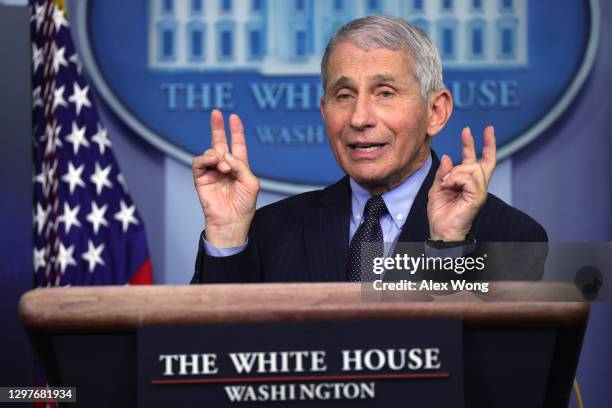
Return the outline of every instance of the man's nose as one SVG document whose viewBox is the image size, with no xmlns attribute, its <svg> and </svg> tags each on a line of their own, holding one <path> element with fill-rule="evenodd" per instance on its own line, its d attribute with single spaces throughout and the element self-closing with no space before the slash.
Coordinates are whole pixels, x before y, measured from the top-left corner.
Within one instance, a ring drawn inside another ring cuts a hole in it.
<svg viewBox="0 0 612 408">
<path fill-rule="evenodd" d="M 373 127 L 376 123 L 376 119 L 373 111 L 373 107 L 371 102 L 367 96 L 358 96 L 355 101 L 351 117 L 350 124 L 355 130 L 362 130 L 369 127 Z"/>
</svg>

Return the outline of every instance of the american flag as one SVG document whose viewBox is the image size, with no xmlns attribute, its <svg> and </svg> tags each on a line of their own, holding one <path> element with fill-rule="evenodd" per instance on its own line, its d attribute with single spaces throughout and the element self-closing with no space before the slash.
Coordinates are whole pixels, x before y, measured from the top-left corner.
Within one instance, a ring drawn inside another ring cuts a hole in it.
<svg viewBox="0 0 612 408">
<path fill-rule="evenodd" d="M 100 121 L 94 104 L 91 87 L 86 82 L 71 36 L 66 10 L 62 1 L 42 0 L 30 0 L 31 13 L 34 166 L 34 284 L 39 287 L 138 283 L 152 283 L 152 275 L 143 222 L 128 193 L 125 182 L 113 153 L 107 130 Z"/>
</svg>

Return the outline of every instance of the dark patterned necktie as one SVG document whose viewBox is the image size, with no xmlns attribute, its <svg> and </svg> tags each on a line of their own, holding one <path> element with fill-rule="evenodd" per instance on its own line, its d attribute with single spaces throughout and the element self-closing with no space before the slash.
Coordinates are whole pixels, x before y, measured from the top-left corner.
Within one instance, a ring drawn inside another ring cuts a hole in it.
<svg viewBox="0 0 612 408">
<path fill-rule="evenodd" d="M 348 280 L 352 282 L 357 282 L 362 280 L 369 281 L 374 280 L 375 276 L 372 271 L 374 258 L 383 256 L 383 235 L 380 223 L 380 218 L 389 212 L 383 200 L 382 196 L 378 195 L 370 198 L 367 202 L 365 208 L 363 221 L 355 233 L 350 244 L 347 264 Z"/>
</svg>

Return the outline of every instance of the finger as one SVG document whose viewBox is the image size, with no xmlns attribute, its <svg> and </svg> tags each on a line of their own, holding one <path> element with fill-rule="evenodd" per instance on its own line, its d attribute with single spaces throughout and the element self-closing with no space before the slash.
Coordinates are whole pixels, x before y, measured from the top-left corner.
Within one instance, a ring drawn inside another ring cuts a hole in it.
<svg viewBox="0 0 612 408">
<path fill-rule="evenodd" d="M 462 151 L 463 164 L 469 164 L 476 163 L 477 159 L 474 140 L 471 131 L 469 127 L 465 127 L 462 131 L 461 135 Z"/>
<path fill-rule="evenodd" d="M 217 154 L 218 155 L 209 154 L 205 153 L 205 154 L 195 157 L 192 161 L 192 170 L 196 171 L 197 170 L 205 170 L 212 167 L 216 167 L 221 157 Z"/>
<path fill-rule="evenodd" d="M 440 161 L 440 164 L 435 176 L 436 180 L 441 181 L 448 175 L 453 168 L 453 165 L 452 160 L 449 156 L 445 155 L 443 155 Z"/>
<path fill-rule="evenodd" d="M 194 178 L 200 177 L 207 172 L 211 170 L 217 170 L 223 173 L 227 173 L 231 171 L 231 168 L 224 158 L 217 152 L 213 149 L 210 149 L 203 154 L 203 155 L 195 157 L 192 162 L 192 169 Z"/>
<path fill-rule="evenodd" d="M 219 153 L 219 152 L 212 148 L 210 148 L 203 153 L 202 156 L 207 157 L 215 157 L 219 159 L 223 159 L 223 155 Z"/>
<path fill-rule="evenodd" d="M 246 141 L 243 124 L 239 116 L 235 114 L 232 114 L 229 119 L 231 135 L 231 152 L 234 157 L 248 164 Z"/>
<path fill-rule="evenodd" d="M 460 173 L 458 174 L 450 174 L 442 183 L 442 190 L 451 189 L 457 191 L 461 191 L 468 194 L 470 196 L 475 196 L 480 195 L 483 190 L 481 186 L 478 182 L 475 177 L 469 175 L 464 173 Z"/>
<path fill-rule="evenodd" d="M 484 142 L 482 152 L 482 158 L 480 162 L 486 177 L 487 182 L 489 181 L 492 175 L 496 165 L 496 140 L 493 126 L 486 126 L 484 133 Z"/>
<path fill-rule="evenodd" d="M 476 163 L 467 165 L 465 164 L 455 165 L 449 173 L 450 174 L 464 174 L 475 177 L 479 182 L 485 183 L 486 179 L 481 164 Z"/>
<path fill-rule="evenodd" d="M 225 161 L 231 168 L 231 170 L 239 181 L 248 181 L 255 177 L 251 171 L 246 163 L 238 159 L 228 152 L 224 156 Z"/>
<path fill-rule="evenodd" d="M 431 187 L 429 191 L 430 195 L 438 192 L 441 188 L 441 183 L 444 178 L 449 174 L 453 167 L 452 161 L 449 156 L 443 155 L 440 160 L 440 164 L 437 171 L 435 175 L 434 182 Z"/>
<path fill-rule="evenodd" d="M 214 150 L 211 149 L 202 155 L 195 157 L 192 162 L 192 168 L 194 183 L 196 188 L 202 186 L 218 181 L 224 175 L 220 172 L 216 170 L 221 158 Z"/>
<path fill-rule="evenodd" d="M 228 151 L 227 141 L 225 131 L 223 116 L 220 110 L 214 109 L 211 113 L 210 117 L 211 135 L 211 144 L 212 148 L 222 155 Z"/>
<path fill-rule="evenodd" d="M 232 168 L 229 163 L 225 160 L 222 161 L 218 163 L 217 170 L 218 170 L 223 173 L 228 173 L 232 171 Z"/>
<path fill-rule="evenodd" d="M 203 155 L 212 156 L 216 156 L 220 158 L 222 157 L 222 155 L 214 149 L 212 148 L 208 149 L 203 153 Z"/>
<path fill-rule="evenodd" d="M 435 176 L 435 180 L 432 187 L 433 188 L 439 187 L 440 184 L 444 178 L 448 176 L 449 172 L 453 169 L 453 164 L 451 159 L 448 155 L 443 155 L 440 161 L 440 164 L 437 171 Z"/>
</svg>

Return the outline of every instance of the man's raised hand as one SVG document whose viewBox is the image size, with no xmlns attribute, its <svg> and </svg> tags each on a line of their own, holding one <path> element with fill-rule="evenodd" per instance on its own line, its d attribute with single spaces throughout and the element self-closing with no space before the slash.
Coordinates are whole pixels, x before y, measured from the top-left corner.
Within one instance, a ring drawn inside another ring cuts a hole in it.
<svg viewBox="0 0 612 408">
<path fill-rule="evenodd" d="M 193 180 L 205 217 L 205 236 L 207 241 L 220 248 L 232 247 L 242 245 L 246 240 L 249 228 L 256 209 L 256 203 L 259 190 L 259 182 L 250 169 L 248 163 L 246 143 L 244 132 L 244 127 L 238 115 L 230 115 L 231 151 L 228 147 L 223 117 L 219 110 L 213 110 L 210 117 L 211 129 L 211 148 L 193 159 L 192 164 Z"/>
<path fill-rule="evenodd" d="M 462 151 L 462 164 L 454 166 L 449 156 L 443 156 L 428 197 L 428 214 L 431 240 L 458 241 L 463 241 L 470 230 L 475 217 L 486 202 L 489 183 L 496 165 L 496 144 L 493 126 L 488 126 L 484 132 L 484 142 L 481 161 L 477 159 L 473 136 L 469 128 L 464 128 L 461 135 Z"/>
</svg>

